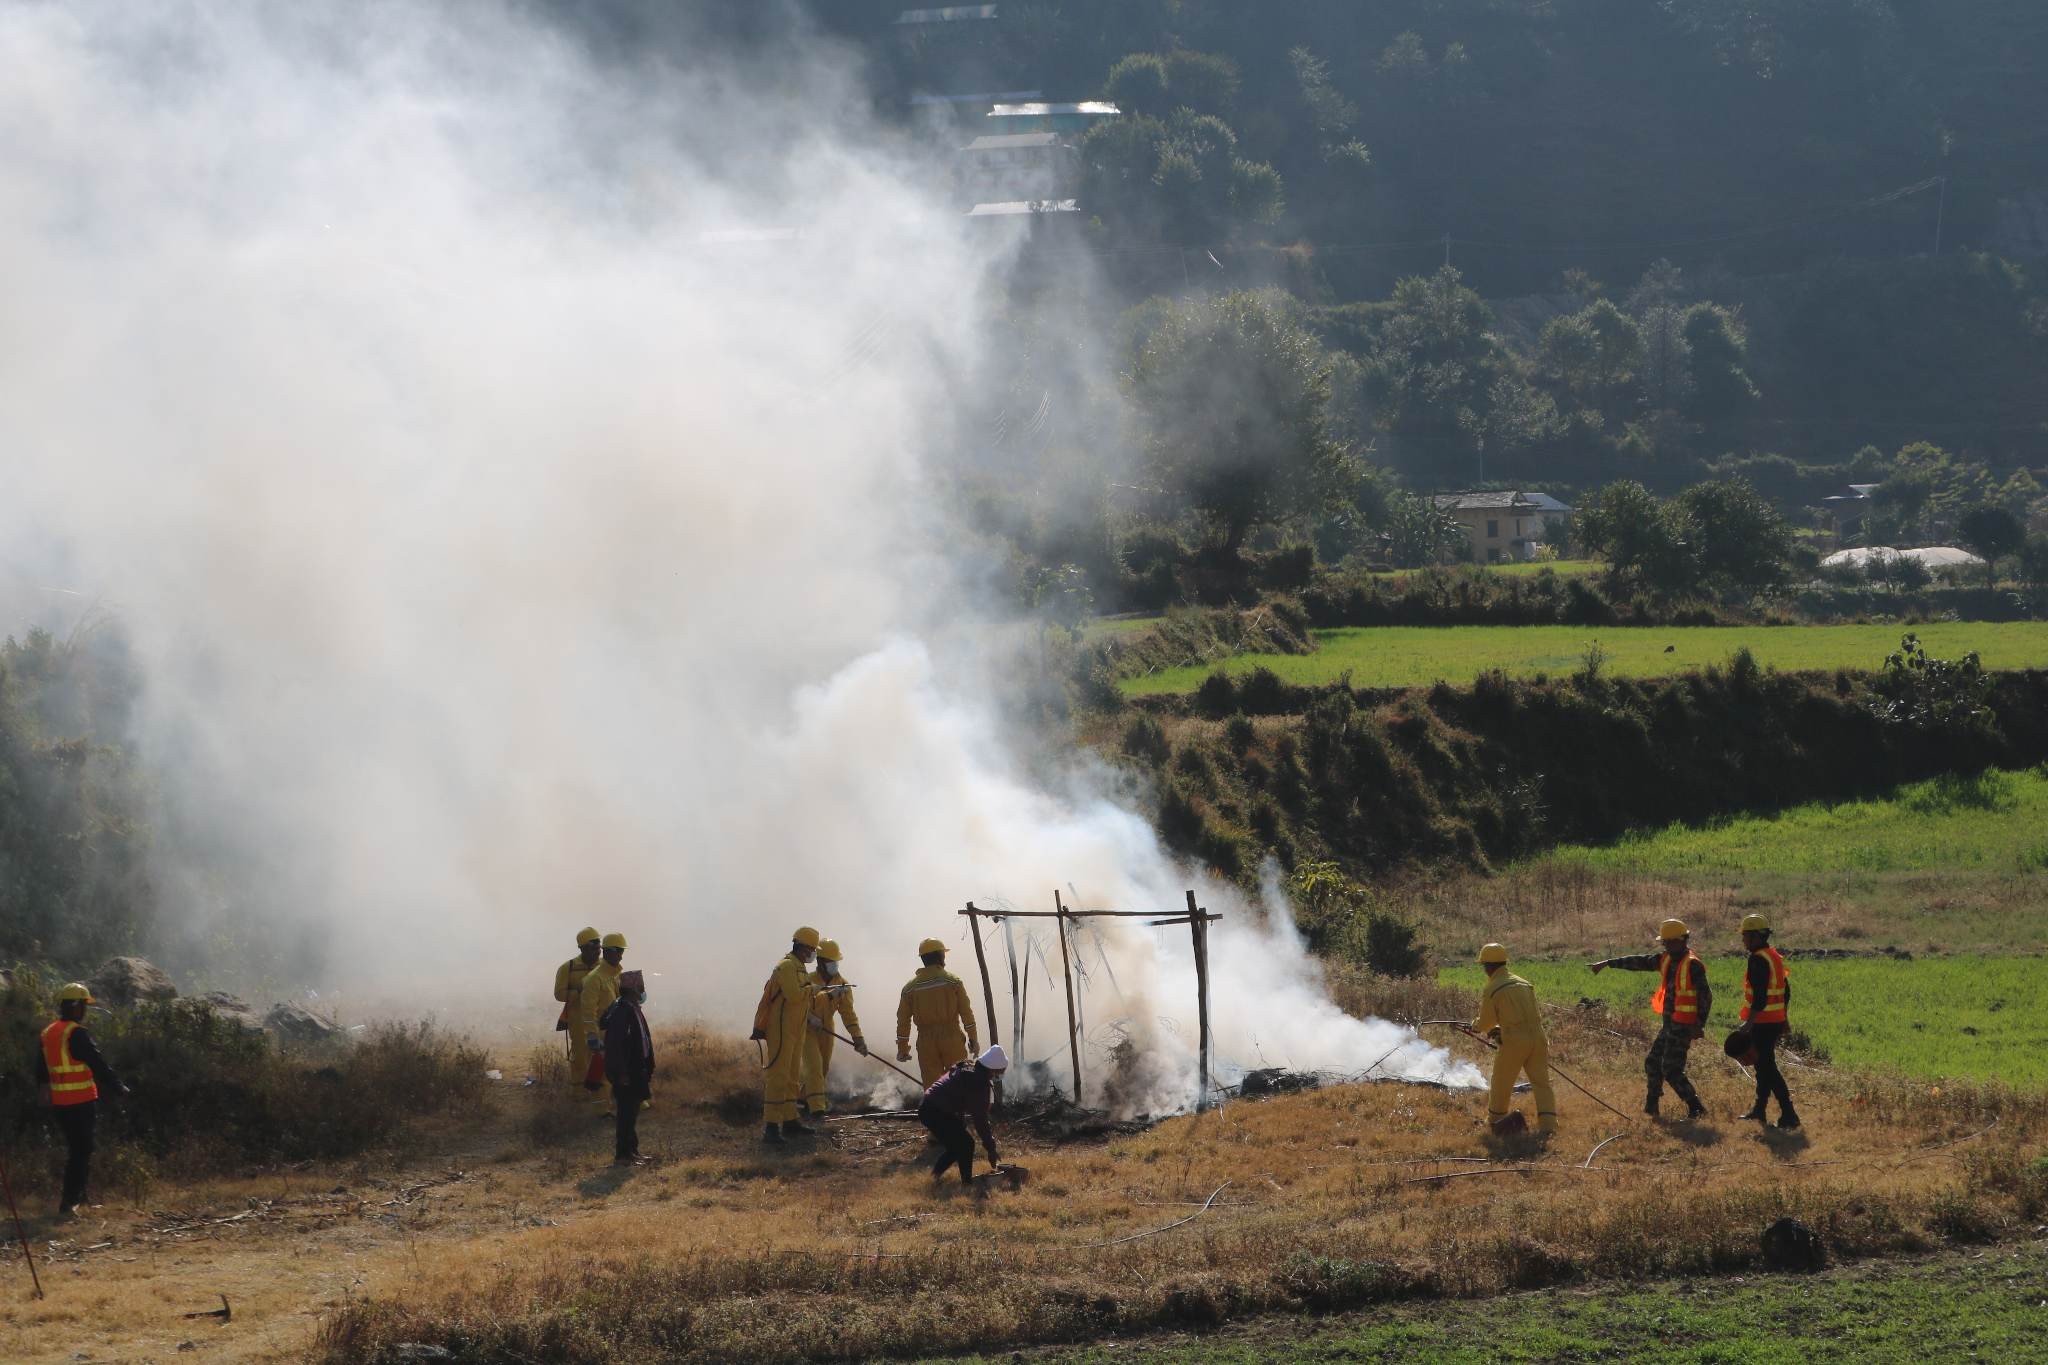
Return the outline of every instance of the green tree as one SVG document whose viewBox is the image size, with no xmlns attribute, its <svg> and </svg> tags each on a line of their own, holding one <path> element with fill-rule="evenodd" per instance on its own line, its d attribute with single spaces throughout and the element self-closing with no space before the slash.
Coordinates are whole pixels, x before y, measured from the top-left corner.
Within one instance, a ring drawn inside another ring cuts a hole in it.
<svg viewBox="0 0 2048 1365">
<path fill-rule="evenodd" d="M 1686 489 L 1675 501 L 1686 526 L 1686 536 L 1693 546 L 1700 580 L 1705 586 L 1753 592 L 1782 583 L 1793 540 L 1791 529 L 1775 506 L 1741 478 L 1698 484 Z"/>
<path fill-rule="evenodd" d="M 1720 305 L 1702 302 L 1691 305 L 1681 315 L 1682 335 L 1689 354 L 1691 387 L 1681 409 L 1686 416 L 1711 428 L 1722 428 L 1749 414 L 1761 397 L 1747 370 L 1747 335 L 1736 312 Z"/>
<path fill-rule="evenodd" d="M 1389 555 L 1394 565 L 1400 568 L 1418 568 L 1438 563 L 1452 555 L 1468 541 L 1465 532 L 1455 516 L 1439 506 L 1431 498 L 1397 490 L 1387 496 L 1384 517 Z"/>
<path fill-rule="evenodd" d="M 2007 556 L 2017 554 L 2027 545 L 2026 526 L 2010 511 L 1998 505 L 1980 505 L 1962 514 L 1957 522 L 1957 531 L 1963 545 L 1985 561 L 1986 588 L 1996 587 L 1996 562 Z"/>
<path fill-rule="evenodd" d="M 1536 371 L 1576 407 L 1605 412 L 1613 410 L 1633 383 L 1644 359 L 1642 334 L 1636 322 L 1608 300 L 1599 299 L 1576 312 L 1551 319 L 1538 340 Z"/>
<path fill-rule="evenodd" d="M 1324 515 L 1338 508 L 1357 475 L 1357 460 L 1333 435 L 1330 414 L 1330 360 L 1315 337 L 1293 319 L 1283 295 L 1244 292 L 1169 305 L 1135 357 L 1124 383 L 1144 422 L 1146 460 L 1159 486 L 1184 498 L 1233 556 L 1253 527 L 1264 523 Z"/>
<path fill-rule="evenodd" d="M 1637 585 L 1675 596 L 1697 588 L 1701 571 L 1686 517 L 1675 505 L 1660 503 L 1641 483 L 1631 480 L 1612 483 L 1581 503 L 1573 535 L 1583 551 L 1606 559 L 1610 577 L 1625 585 Z"/>
<path fill-rule="evenodd" d="M 1408 277 L 1399 281 L 1367 355 L 1366 385 L 1380 424 L 1395 440 L 1398 455 L 1412 472 L 1428 480 L 1461 479 L 1478 453 L 1509 449 L 1541 432 L 1545 413 L 1527 398 L 1527 385 L 1502 343 L 1491 331 L 1492 313 L 1454 268 L 1446 265 L 1429 277 Z"/>
<path fill-rule="evenodd" d="M 1152 53 L 1132 53 L 1111 66 L 1103 82 L 1103 97 L 1118 106 L 1127 119 L 1133 116 L 1163 117 L 1173 106 L 1168 94 L 1167 66 L 1161 57 Z"/>
</svg>

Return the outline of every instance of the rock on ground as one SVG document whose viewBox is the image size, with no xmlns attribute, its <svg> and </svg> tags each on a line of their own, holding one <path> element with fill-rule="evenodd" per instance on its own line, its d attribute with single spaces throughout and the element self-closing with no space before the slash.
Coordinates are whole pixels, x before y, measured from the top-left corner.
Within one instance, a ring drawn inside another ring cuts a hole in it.
<svg viewBox="0 0 2048 1365">
<path fill-rule="evenodd" d="M 143 957 L 122 956 L 109 958 L 86 982 L 97 1003 L 117 1008 L 127 1008 L 143 1001 L 163 1001 L 177 998 L 178 990 L 169 975 Z"/>
<path fill-rule="evenodd" d="M 274 1006 L 264 1018 L 263 1025 L 283 1043 L 299 1045 L 324 1043 L 340 1035 L 340 1028 L 332 1021 L 295 1002 L 283 1002 Z"/>
</svg>

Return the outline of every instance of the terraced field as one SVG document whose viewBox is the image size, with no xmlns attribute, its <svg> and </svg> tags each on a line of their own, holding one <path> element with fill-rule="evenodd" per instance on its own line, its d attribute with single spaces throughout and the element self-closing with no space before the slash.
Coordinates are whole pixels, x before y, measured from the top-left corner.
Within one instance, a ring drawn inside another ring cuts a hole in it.
<svg viewBox="0 0 2048 1365">
<path fill-rule="evenodd" d="M 2048 622 L 1945 622 L 1913 627 L 1895 625 L 1654 627 L 1486 626 L 1340 628 L 1316 631 L 1317 651 L 1306 655 L 1243 654 L 1216 665 L 1192 665 L 1125 680 L 1119 685 L 1129 697 L 1190 692 L 1217 667 L 1237 676 L 1264 666 L 1294 685 L 1323 685 L 1348 675 L 1353 685 L 1375 687 L 1424 686 L 1443 679 L 1461 684 L 1492 668 L 1517 676 L 1569 673 L 1583 667 L 1596 645 L 1604 671 L 1623 676 L 1659 676 L 1725 663 L 1739 648 L 1749 648 L 1761 664 L 1783 670 L 1877 669 L 1910 629 L 1932 653 L 1947 658 L 1976 650 L 1991 669 L 2048 668 Z"/>
</svg>

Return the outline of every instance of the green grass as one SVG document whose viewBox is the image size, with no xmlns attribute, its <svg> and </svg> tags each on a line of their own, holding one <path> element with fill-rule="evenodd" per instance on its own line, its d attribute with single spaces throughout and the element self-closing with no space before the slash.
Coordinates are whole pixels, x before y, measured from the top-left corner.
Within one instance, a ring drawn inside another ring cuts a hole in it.
<svg viewBox="0 0 2048 1365">
<path fill-rule="evenodd" d="M 1581 577 L 1603 572 L 1606 568 L 1605 562 L 1597 560 L 1558 560 L 1549 562 L 1526 562 L 1498 563 L 1469 566 L 1484 572 L 1520 577 L 1533 577 L 1546 570 L 1554 571 L 1562 577 Z M 1391 579 L 1407 577 L 1424 571 L 1416 569 L 1394 569 L 1374 572 L 1368 576 L 1378 579 Z"/>
<path fill-rule="evenodd" d="M 1711 873 L 1748 876 L 1777 873 L 1811 874 L 1990 871 L 2026 875 L 2048 870 L 2048 768 L 2021 772 L 1990 771 L 1973 777 L 1949 776 L 1904 787 L 1883 799 L 1799 806 L 1771 815 L 1744 816 L 1701 827 L 1678 825 L 1632 835 L 1606 846 L 1558 848 L 1546 856 L 1549 861 L 1583 865 L 1594 870 L 1674 877 Z"/>
<path fill-rule="evenodd" d="M 1823 1049 L 1834 1067 L 1932 1079 L 1963 1078 L 2033 1088 L 2048 1086 L 2048 1022 L 2041 1018 L 2048 959 L 1957 956 L 1914 960 L 1874 958 L 1791 961 L 1791 1024 Z M 1656 975 L 1610 969 L 1596 976 L 1582 963 L 1526 962 L 1514 967 L 1549 1005 L 1568 1005 L 1584 997 L 1646 1014 Z M 1715 1004 L 1702 1047 L 1715 1048 L 1737 1022 L 1744 959 L 1738 955 L 1707 958 Z M 1478 966 L 1461 966 L 1441 971 L 1442 982 L 1476 989 L 1484 977 Z M 1734 923 L 1723 926 L 1695 926 L 1695 943 L 1718 951 L 1718 940 L 1736 938 Z M 1648 952 L 1656 908 L 1645 906 L 1645 943 L 1612 945 L 1613 953 Z"/>
<path fill-rule="evenodd" d="M 1813 1277 L 1753 1276 L 1730 1282 L 1681 1282 L 1634 1287 L 1504 1294 L 1482 1303 L 1446 1302 L 1395 1306 L 1316 1322 L 1265 1320 L 1207 1335 L 1079 1348 L 1046 1357 L 1076 1362 L 1168 1361 L 1208 1365 L 1252 1361 L 1442 1362 L 1457 1365 L 1568 1360 L 1657 1360 L 1693 1365 L 1799 1365 L 1803 1362 L 1918 1362 L 1941 1360 L 2041 1358 L 2042 1285 L 2048 1274 L 2048 1252 L 2036 1247 L 1832 1271 Z"/>
<path fill-rule="evenodd" d="M 1608 673 L 1630 676 L 1659 676 L 1725 662 L 1739 648 L 1748 647 L 1761 664 L 1785 670 L 1877 669 L 1911 629 L 1933 654 L 1948 658 L 1977 650 L 1987 668 L 2010 669 L 2048 666 L 2048 623 L 1937 623 L 1914 627 L 1892 625 L 1587 628 L 1572 626 L 1359 627 L 1315 631 L 1318 651 L 1307 655 L 1244 654 L 1219 665 L 1236 675 L 1264 666 L 1296 685 L 1325 685 L 1348 673 L 1354 686 L 1366 687 L 1421 686 L 1443 679 L 1463 683 L 1492 668 L 1519 676 L 1571 673 L 1582 667 L 1590 646 L 1597 640 Z M 1202 663 L 1126 680 L 1119 685 L 1131 696 L 1190 692 L 1217 666 Z"/>
</svg>

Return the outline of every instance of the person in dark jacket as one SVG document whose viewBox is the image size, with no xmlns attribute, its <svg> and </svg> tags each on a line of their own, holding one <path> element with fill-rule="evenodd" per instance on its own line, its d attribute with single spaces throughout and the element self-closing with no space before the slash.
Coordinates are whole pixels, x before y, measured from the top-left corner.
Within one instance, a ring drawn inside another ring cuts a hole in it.
<svg viewBox="0 0 2048 1365">
<path fill-rule="evenodd" d="M 963 1184 L 971 1183 L 974 1145 L 967 1125 L 971 1119 L 987 1153 L 991 1168 L 998 1166 L 998 1155 L 990 1123 L 992 1082 L 1007 1069 L 1007 1057 L 1000 1045 L 992 1045 L 975 1060 L 955 1063 L 926 1090 L 917 1115 L 943 1152 L 931 1175 L 941 1179 L 949 1168 L 957 1163 Z"/>
<path fill-rule="evenodd" d="M 1755 1054 L 1755 1104 L 1742 1118 L 1762 1122 L 1767 1120 L 1766 1101 L 1774 1096 L 1780 1105 L 1779 1129 L 1792 1130 L 1802 1127 L 1785 1079 L 1776 1059 L 1776 1049 L 1789 1030 L 1789 973 L 1783 957 L 1770 943 L 1772 929 L 1765 915 L 1751 913 L 1741 923 L 1741 938 L 1749 954 L 1746 964 L 1741 1026 L 1736 1032 L 1746 1034 Z"/>
<path fill-rule="evenodd" d="M 58 1216 L 75 1218 L 85 1195 L 101 1097 L 126 1096 L 128 1089 L 112 1072 L 82 1022 L 93 999 L 87 986 L 73 982 L 58 991 L 58 1018 L 40 1033 L 35 1065 L 36 1080 L 64 1135 L 67 1154 Z"/>
<path fill-rule="evenodd" d="M 618 998 L 606 1009 L 599 1022 L 603 1032 L 603 1058 L 606 1077 L 612 1088 L 615 1123 L 615 1165 L 633 1165 L 645 1162 L 639 1151 L 637 1124 L 643 1103 L 649 1098 L 655 1065 L 651 1036 L 642 1008 L 647 995 L 642 971 L 623 972 L 618 981 Z"/>
</svg>

